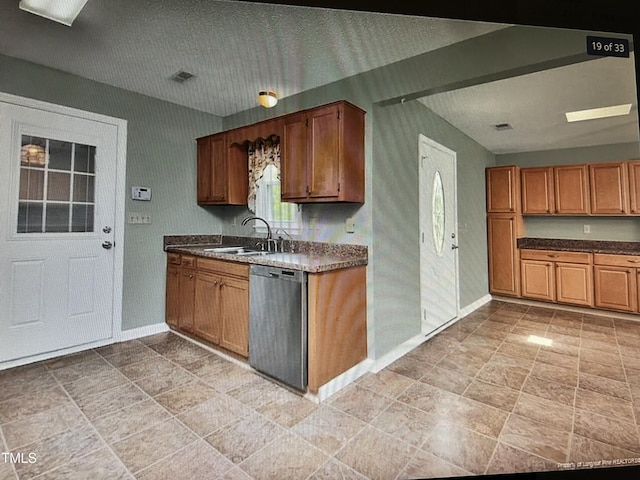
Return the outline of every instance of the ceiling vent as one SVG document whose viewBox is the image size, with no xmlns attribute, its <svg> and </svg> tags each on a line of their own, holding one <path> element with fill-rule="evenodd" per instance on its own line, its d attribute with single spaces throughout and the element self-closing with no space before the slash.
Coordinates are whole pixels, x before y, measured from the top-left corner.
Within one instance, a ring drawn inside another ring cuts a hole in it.
<svg viewBox="0 0 640 480">
<path fill-rule="evenodd" d="M 194 78 L 196 76 L 195 75 L 189 72 L 182 70 L 180 70 L 171 76 L 172 80 L 178 83 L 183 83 Z"/>
<path fill-rule="evenodd" d="M 508 130 L 510 130 L 514 128 L 508 123 L 502 123 L 494 125 L 494 128 L 499 131 Z"/>
</svg>

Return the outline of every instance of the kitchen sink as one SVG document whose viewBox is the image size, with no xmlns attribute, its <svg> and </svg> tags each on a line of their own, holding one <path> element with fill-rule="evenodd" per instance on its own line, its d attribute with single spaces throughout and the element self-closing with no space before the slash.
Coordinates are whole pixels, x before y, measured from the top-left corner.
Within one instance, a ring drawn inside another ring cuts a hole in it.
<svg viewBox="0 0 640 480">
<path fill-rule="evenodd" d="M 262 256 L 276 253 L 277 252 L 270 251 L 250 250 L 244 250 L 244 251 L 236 253 L 236 255 L 241 256 Z"/>
</svg>

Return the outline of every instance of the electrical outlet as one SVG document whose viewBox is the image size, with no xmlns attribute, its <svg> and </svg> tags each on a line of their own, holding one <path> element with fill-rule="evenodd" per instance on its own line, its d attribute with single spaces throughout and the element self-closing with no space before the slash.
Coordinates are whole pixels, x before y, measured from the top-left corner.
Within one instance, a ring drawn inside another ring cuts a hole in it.
<svg viewBox="0 0 640 480">
<path fill-rule="evenodd" d="M 128 224 L 152 224 L 152 218 L 150 214 L 139 213 L 135 212 L 129 212 L 127 219 Z"/>
<path fill-rule="evenodd" d="M 583 233 L 588 234 L 590 233 L 590 225 L 585 225 L 587 224 L 583 225 Z"/>
<path fill-rule="evenodd" d="M 355 227 L 356 229 L 355 221 L 353 217 L 349 217 L 345 222 L 345 229 L 346 233 L 355 233 Z"/>
</svg>

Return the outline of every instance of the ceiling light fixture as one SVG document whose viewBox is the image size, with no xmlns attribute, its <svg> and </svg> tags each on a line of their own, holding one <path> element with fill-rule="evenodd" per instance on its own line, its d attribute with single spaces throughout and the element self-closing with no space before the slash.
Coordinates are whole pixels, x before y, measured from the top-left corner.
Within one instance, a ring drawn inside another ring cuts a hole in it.
<svg viewBox="0 0 640 480">
<path fill-rule="evenodd" d="M 73 22 L 88 0 L 21 0 L 19 4 L 20 9 L 63 24 L 67 26 L 71 26 Z"/>
<path fill-rule="evenodd" d="M 259 99 L 259 104 L 265 108 L 269 108 L 273 107 L 277 104 L 278 100 L 277 96 L 274 92 L 270 91 L 260 91 L 258 95 Z"/>
<path fill-rule="evenodd" d="M 565 113 L 568 122 L 573 122 L 617 116 L 626 115 L 630 113 L 632 104 L 623 104 L 625 105 L 620 105 L 577 111 Z"/>
</svg>

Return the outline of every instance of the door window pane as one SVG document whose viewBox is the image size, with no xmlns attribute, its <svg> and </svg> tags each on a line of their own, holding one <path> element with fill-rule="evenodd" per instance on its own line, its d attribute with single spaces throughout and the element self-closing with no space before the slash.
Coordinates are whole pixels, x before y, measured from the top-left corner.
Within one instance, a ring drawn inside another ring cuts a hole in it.
<svg viewBox="0 0 640 480">
<path fill-rule="evenodd" d="M 59 140 L 23 135 L 21 139 L 19 200 L 17 233 L 37 233 L 92 232 L 94 227 L 95 179 L 95 163 L 96 147 Z"/>
<path fill-rule="evenodd" d="M 72 150 L 72 143 L 55 140 L 49 140 L 49 158 L 48 169 L 67 170 L 71 170 Z"/>
<path fill-rule="evenodd" d="M 41 233 L 42 229 L 43 207 L 42 203 L 26 203 L 20 202 L 18 210 L 18 216 L 17 233 Z"/>
<path fill-rule="evenodd" d="M 436 253 L 441 257 L 444 246 L 445 209 L 443 185 L 440 172 L 436 170 L 433 182 L 432 205 L 432 214 L 433 236 Z"/>
</svg>

